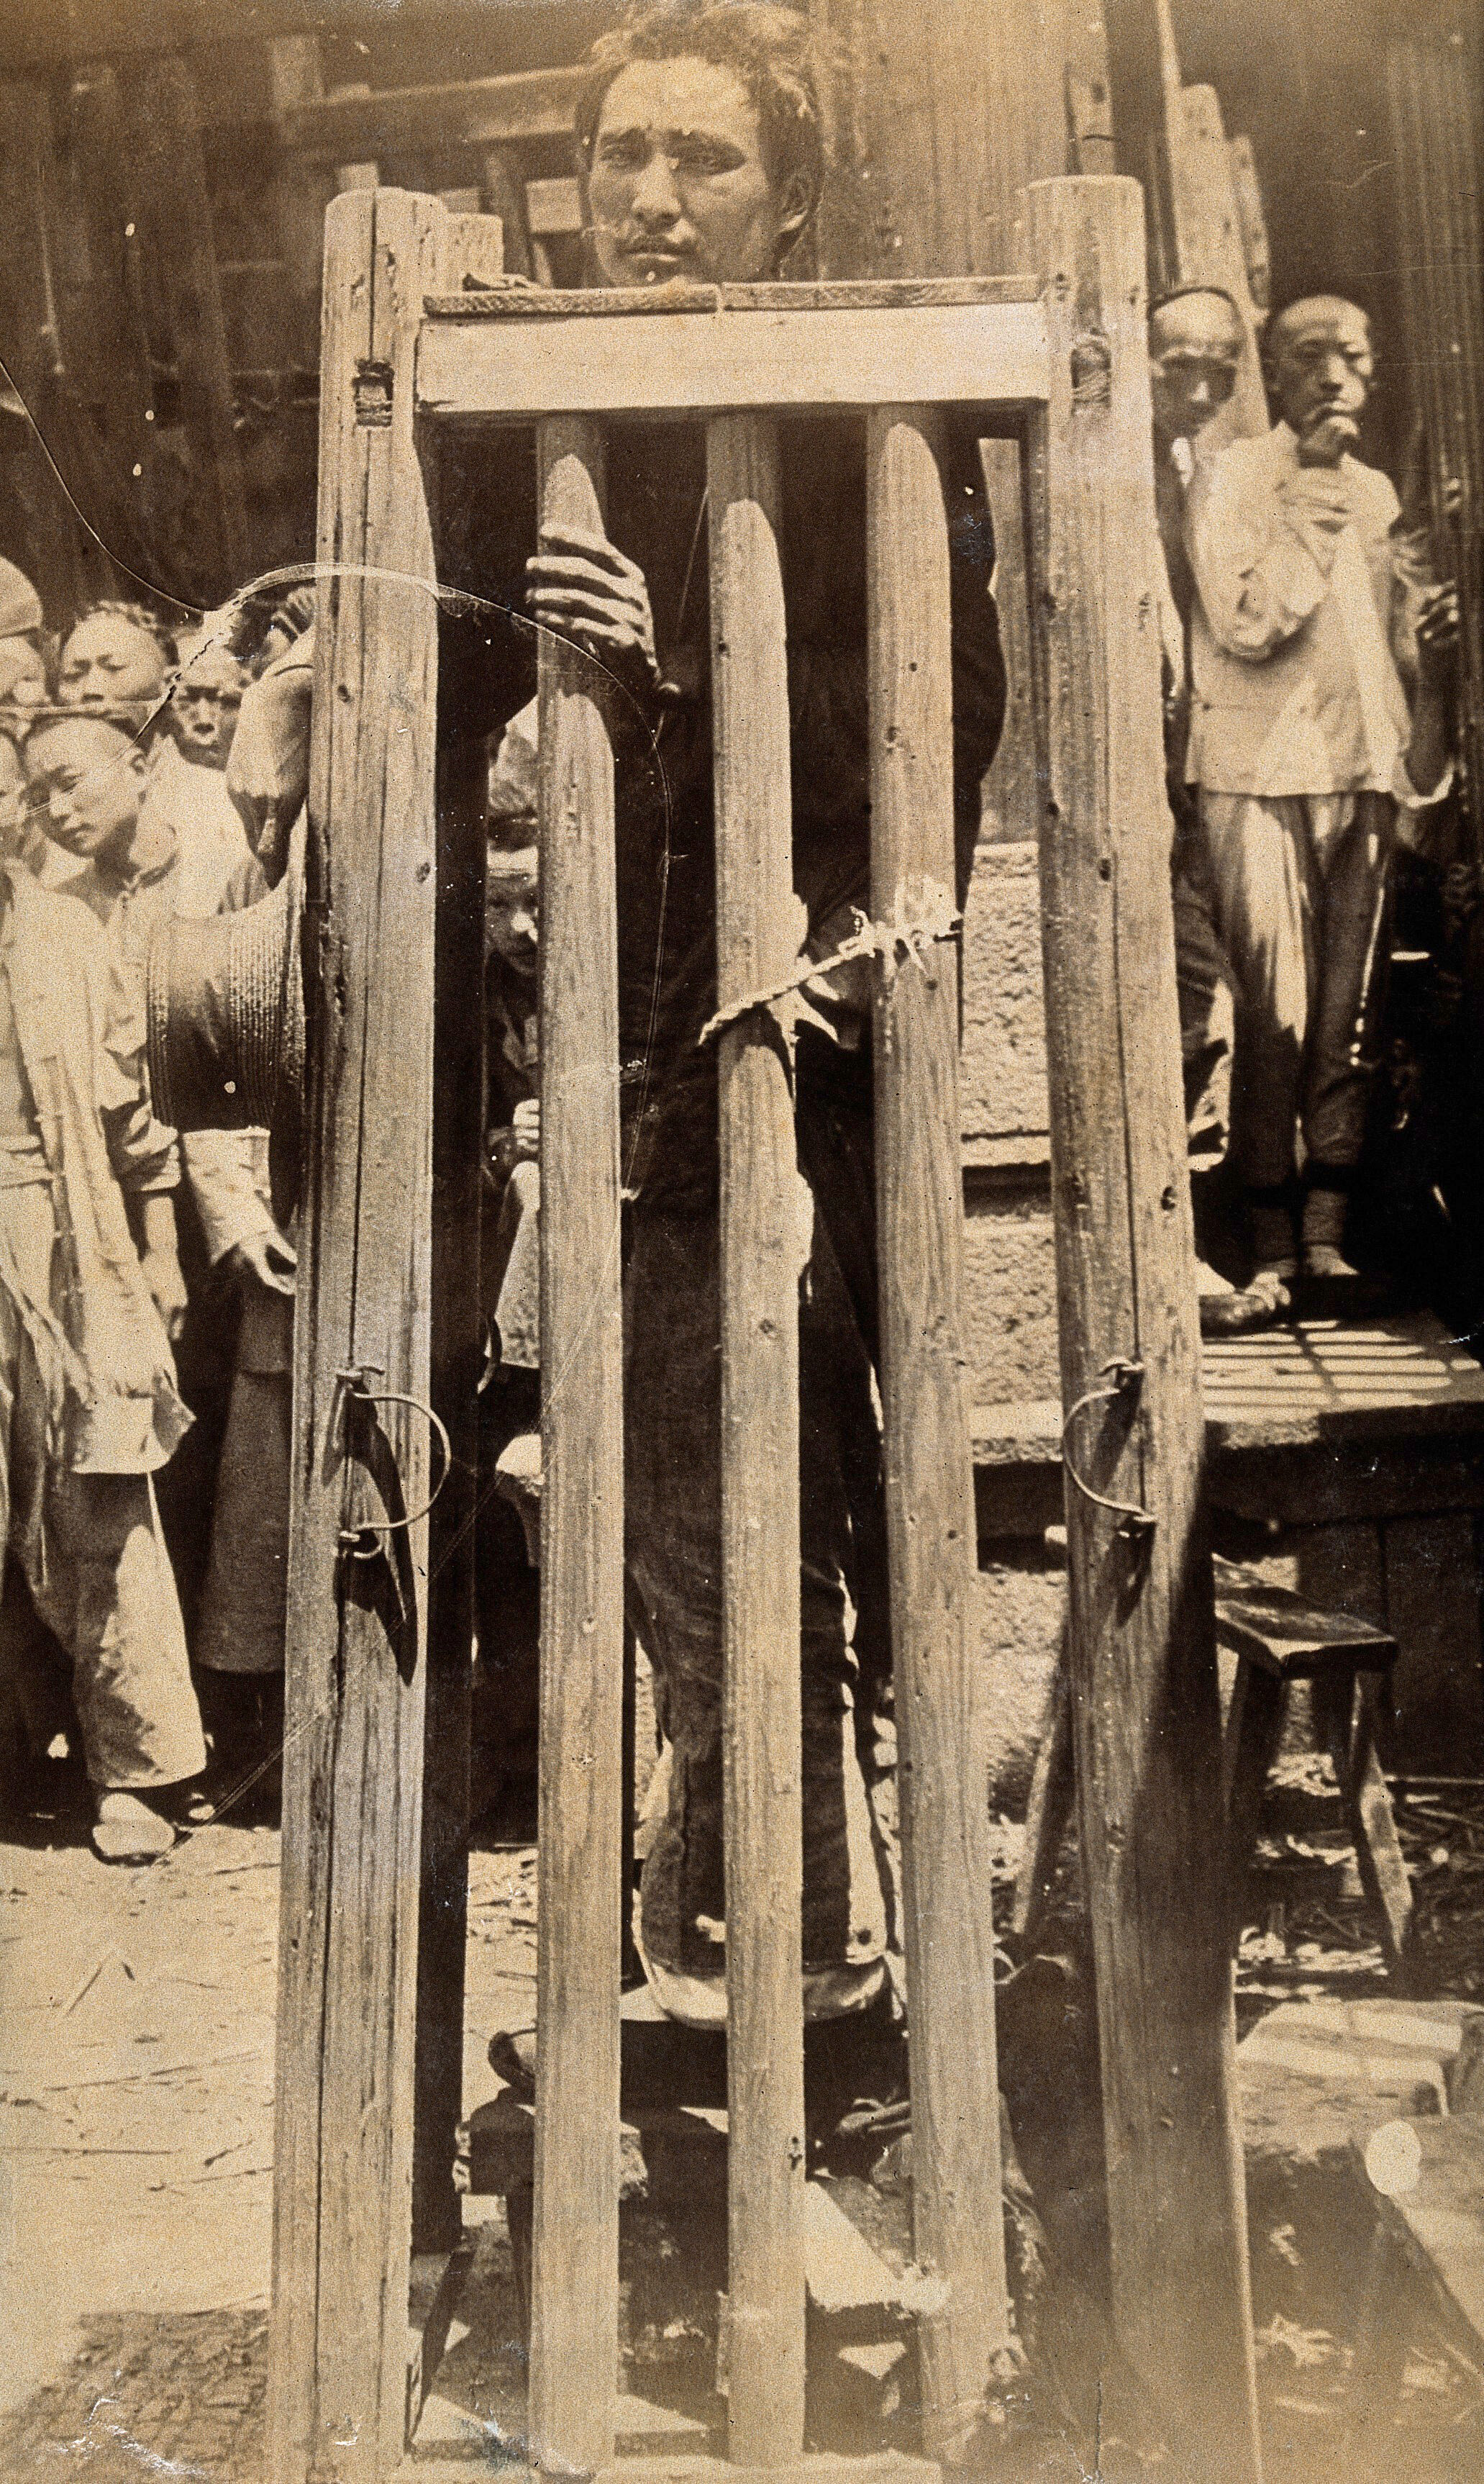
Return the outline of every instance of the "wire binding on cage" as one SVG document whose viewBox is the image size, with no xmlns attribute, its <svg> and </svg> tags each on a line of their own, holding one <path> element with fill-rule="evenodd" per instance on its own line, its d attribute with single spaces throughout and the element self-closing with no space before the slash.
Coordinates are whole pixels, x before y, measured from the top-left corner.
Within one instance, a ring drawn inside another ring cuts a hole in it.
<svg viewBox="0 0 1484 2484">
<path fill-rule="evenodd" d="M 880 958 L 888 987 L 901 968 L 910 960 L 926 970 L 928 951 L 932 945 L 957 939 L 961 929 L 962 915 L 947 902 L 909 925 L 873 923 L 859 908 L 851 908 L 858 929 L 822 959 L 807 959 L 787 976 L 723 1004 L 707 1022 L 697 1038 L 698 1047 L 705 1047 L 745 1017 L 769 1007 L 847 964 L 865 958 Z"/>
</svg>

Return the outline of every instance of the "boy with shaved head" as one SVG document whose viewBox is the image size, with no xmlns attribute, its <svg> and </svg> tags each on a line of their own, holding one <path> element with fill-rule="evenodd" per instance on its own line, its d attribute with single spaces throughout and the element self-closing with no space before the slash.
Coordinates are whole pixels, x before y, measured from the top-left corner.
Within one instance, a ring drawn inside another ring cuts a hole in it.
<svg viewBox="0 0 1484 2484">
<path fill-rule="evenodd" d="M 1365 1051 L 1397 806 L 1421 807 L 1444 793 L 1453 589 L 1440 586 L 1409 611 L 1396 535 L 1399 502 L 1390 480 L 1355 455 L 1375 364 L 1369 321 L 1360 307 L 1333 296 L 1300 299 L 1273 318 L 1264 342 L 1265 372 L 1279 418 L 1268 436 L 1235 442 L 1191 485 L 1187 538 L 1198 599 L 1192 621 L 1192 711 L 1187 777 L 1199 789 L 1201 830 L 1219 933 L 1235 974 L 1237 1016 L 1232 1148 L 1248 1189 L 1255 1278 L 1281 1312 L 1300 1271 L 1337 1307 L 1361 1294 L 1361 1280 L 1343 1256 L 1345 1213 L 1363 1137 L 1370 1066 Z M 1411 716 L 1394 651 L 1416 671 L 1416 714 Z"/>
<path fill-rule="evenodd" d="M 113 969 L 104 930 L 73 896 L 41 888 L 18 860 L 0 862 L 0 1526 L 28 1580 L 36 1607 L 73 1660 L 73 1692 L 95 1807 L 94 1845 L 106 1860 L 142 1861 L 169 1849 L 175 1833 L 156 1797 L 202 1768 L 205 1756 L 178 1606 L 151 1484 L 191 1420 L 177 1394 L 167 1327 L 180 1298 L 172 1199 L 179 1178 L 175 1139 L 153 1119 L 144 1063 L 144 1017 L 136 996 Z M 79 844 L 116 839 L 138 807 L 137 776 L 129 732 L 100 716 L 39 714 L 24 742 L 28 800 L 40 816 L 65 818 Z"/>
</svg>

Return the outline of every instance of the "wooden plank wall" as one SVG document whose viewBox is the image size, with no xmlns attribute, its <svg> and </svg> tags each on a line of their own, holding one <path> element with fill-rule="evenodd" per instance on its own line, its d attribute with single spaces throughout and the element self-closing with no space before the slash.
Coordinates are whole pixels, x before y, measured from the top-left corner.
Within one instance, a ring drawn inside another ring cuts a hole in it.
<svg viewBox="0 0 1484 2484">
<path fill-rule="evenodd" d="M 822 274 L 856 277 L 1009 273 L 1020 264 L 1024 188 L 1028 180 L 1066 172 L 1068 155 L 1066 93 L 1067 0 L 925 0 L 909 11 L 883 0 L 813 0 L 841 65 L 833 104 L 836 168 L 824 200 L 817 235 Z"/>
</svg>

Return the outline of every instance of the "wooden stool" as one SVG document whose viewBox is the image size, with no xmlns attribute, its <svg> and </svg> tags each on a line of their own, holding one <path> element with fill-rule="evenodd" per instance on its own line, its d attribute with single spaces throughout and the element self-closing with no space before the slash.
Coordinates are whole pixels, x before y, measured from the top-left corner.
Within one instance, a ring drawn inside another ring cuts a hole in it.
<svg viewBox="0 0 1484 2484">
<path fill-rule="evenodd" d="M 1397 1656 L 1395 1638 L 1362 1619 L 1314 1607 L 1301 1596 L 1218 1555 L 1213 1562 L 1218 1641 L 1237 1656 L 1237 1673 L 1223 1754 L 1235 1939 L 1241 1934 L 1243 1906 L 1268 1773 L 1282 1738 L 1289 1685 L 1303 1680 L 1316 1685 L 1316 1719 L 1333 1762 L 1366 1896 L 1377 1916 L 1392 1978 L 1401 1983 L 1413 1900 L 1374 1738 L 1380 1694 Z M 1041 1919 L 1074 1795 L 1070 1702 L 1064 1643 L 1032 1782 L 1025 1845 L 1008 1929 L 1024 1953 L 1030 1949 Z"/>
<path fill-rule="evenodd" d="M 1247 1879 L 1259 1827 L 1267 1777 L 1281 1741 L 1290 1684 L 1307 1681 L 1315 1686 L 1315 1722 L 1333 1763 L 1367 1901 L 1376 1916 L 1393 1980 L 1401 1981 L 1413 1901 L 1388 1790 L 1376 1748 L 1376 1723 L 1382 1692 L 1398 1654 L 1395 1638 L 1367 1621 L 1312 1606 L 1301 1596 L 1220 1556 L 1214 1562 L 1218 1640 L 1239 1660 L 1223 1754 L 1233 1898 L 1239 1937 Z"/>
</svg>

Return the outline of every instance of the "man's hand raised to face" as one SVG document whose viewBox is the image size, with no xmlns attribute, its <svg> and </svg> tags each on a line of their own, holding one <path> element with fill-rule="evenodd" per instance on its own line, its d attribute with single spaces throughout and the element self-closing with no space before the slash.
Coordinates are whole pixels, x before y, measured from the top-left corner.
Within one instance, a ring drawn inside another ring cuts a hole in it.
<svg viewBox="0 0 1484 2484">
<path fill-rule="evenodd" d="M 1359 425 L 1344 412 L 1333 412 L 1321 416 L 1298 440 L 1298 460 L 1301 468 L 1336 470 L 1346 453 L 1354 449 L 1359 440 Z"/>
</svg>

